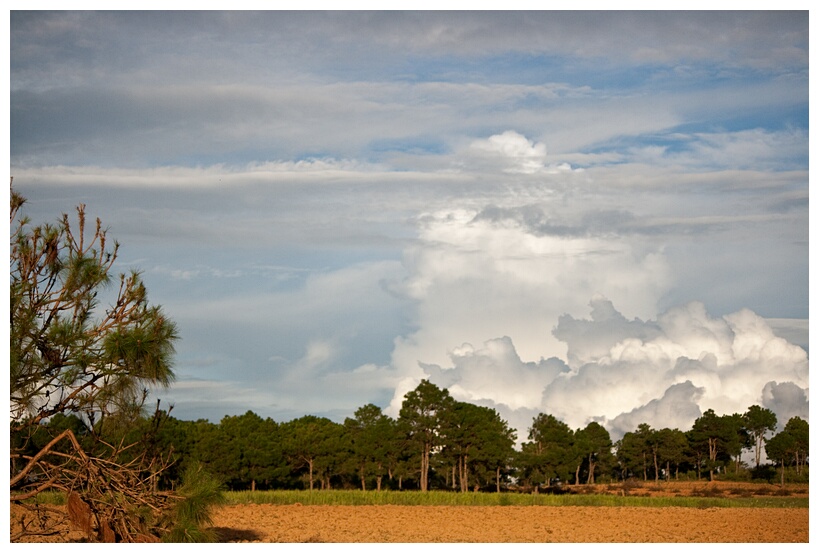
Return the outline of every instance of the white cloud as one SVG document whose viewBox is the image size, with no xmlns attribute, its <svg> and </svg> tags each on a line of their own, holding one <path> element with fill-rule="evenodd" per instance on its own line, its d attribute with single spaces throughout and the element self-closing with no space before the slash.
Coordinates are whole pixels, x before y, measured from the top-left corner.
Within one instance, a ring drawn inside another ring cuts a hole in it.
<svg viewBox="0 0 819 553">
<path fill-rule="evenodd" d="M 417 332 L 397 340 L 392 363 L 407 374 L 415 372 L 419 361 L 444 366 L 449 360 L 447 353 L 455 344 L 480 344 L 500 336 L 510 336 L 524 362 L 553 357 L 565 357 L 566 346 L 552 336 L 552 328 L 560 315 L 584 309 L 590 296 L 603 292 L 632 314 L 647 316 L 655 311 L 656 303 L 668 286 L 669 278 L 662 255 L 657 251 L 639 252 L 623 241 L 608 237 L 563 237 L 534 235 L 524 224 L 514 221 L 493 221 L 476 218 L 477 211 L 452 209 L 423 216 L 419 242 L 405 251 L 406 279 L 393 287 L 417 302 Z"/>
<path fill-rule="evenodd" d="M 493 135 L 488 138 L 474 141 L 470 146 L 470 150 L 477 155 L 483 157 L 490 163 L 494 162 L 499 164 L 504 172 L 530 174 L 543 170 L 546 156 L 546 146 L 542 143 L 535 143 L 529 140 L 524 136 L 514 131 L 509 130 L 499 134 Z"/>
<path fill-rule="evenodd" d="M 640 424 L 645 423 L 656 429 L 669 428 L 679 428 L 684 431 L 688 430 L 691 425 L 686 425 L 685 421 L 694 421 L 703 413 L 698 404 L 704 390 L 693 385 L 690 381 L 672 385 L 666 389 L 662 396 L 651 400 L 644 404 L 613 418 L 608 424 L 609 432 L 616 436 L 621 436 L 628 432 L 633 432 Z"/>
<path fill-rule="evenodd" d="M 455 398 L 462 401 L 503 403 L 513 410 L 524 408 L 538 408 L 541 403 L 541 390 L 560 374 L 569 370 L 563 361 L 553 358 L 536 362 L 523 362 L 518 355 L 510 337 L 504 337 L 486 341 L 481 348 L 476 348 L 468 343 L 449 351 L 452 367 L 442 368 L 436 365 L 422 365 L 423 370 L 436 381 L 446 386 Z"/>
<path fill-rule="evenodd" d="M 522 363 L 511 338 L 505 337 L 486 341 L 481 349 L 465 344 L 449 351 L 449 364 L 421 364 L 425 377 L 448 389 L 456 399 L 502 407 L 509 420 L 528 425 L 533 412 L 551 413 L 576 429 L 595 419 L 605 425 L 615 439 L 645 422 L 656 428 L 670 427 L 687 430 L 706 409 L 713 409 L 719 414 L 742 413 L 755 403 L 772 409 L 783 424 L 792 416 L 808 417 L 808 361 L 806 351 L 773 334 L 765 320 L 747 309 L 722 317 L 711 317 L 698 301 L 672 308 L 652 320 L 626 319 L 607 299 L 597 296 L 591 302 L 592 320 L 577 320 L 568 315 L 561 317 L 554 334 L 567 343 L 571 362 L 553 359 Z M 525 437 L 528 426 L 518 427 L 518 437 Z"/>
</svg>

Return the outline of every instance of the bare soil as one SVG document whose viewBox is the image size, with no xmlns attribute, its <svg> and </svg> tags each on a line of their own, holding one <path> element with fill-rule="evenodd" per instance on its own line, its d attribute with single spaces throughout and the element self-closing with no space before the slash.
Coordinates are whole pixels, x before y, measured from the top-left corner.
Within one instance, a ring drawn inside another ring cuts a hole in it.
<svg viewBox="0 0 819 553">
<path fill-rule="evenodd" d="M 568 543 L 600 542 L 613 543 L 666 543 L 677 542 L 748 543 L 809 543 L 809 508 L 698 508 L 501 506 L 497 507 L 377 506 L 307 506 L 297 505 L 231 505 L 218 508 L 214 514 L 214 525 L 222 543 L 266 542 L 295 543 L 543 543 L 547 542 Z M 571 487 L 572 493 L 605 493 L 636 496 L 759 497 L 766 496 L 808 497 L 808 485 L 786 487 L 740 483 L 672 482 L 659 484 L 647 483 Z M 72 531 L 59 535 L 26 540 L 40 542 L 60 542 L 83 541 L 82 533 Z M 12 506 L 11 529 L 18 527 L 20 511 Z"/>
<path fill-rule="evenodd" d="M 223 542 L 354 543 L 466 542 L 470 543 L 617 542 L 766 542 L 808 542 L 808 509 L 707 508 L 577 507 L 506 506 L 494 507 L 362 506 L 311 506 L 235 505 L 220 509 L 215 522 Z"/>
</svg>

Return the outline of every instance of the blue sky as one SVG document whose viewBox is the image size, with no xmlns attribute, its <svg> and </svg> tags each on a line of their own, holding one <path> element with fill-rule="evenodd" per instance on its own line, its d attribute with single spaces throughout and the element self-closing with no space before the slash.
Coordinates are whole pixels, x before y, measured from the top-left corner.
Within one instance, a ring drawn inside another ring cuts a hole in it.
<svg viewBox="0 0 819 553">
<path fill-rule="evenodd" d="M 180 326 L 175 385 L 157 393 L 179 418 L 217 420 L 249 410 L 280 421 L 311 413 L 340 420 L 371 401 L 395 416 L 403 394 L 425 377 L 448 389 L 458 399 L 495 407 L 523 434 L 536 412 L 554 413 L 575 428 L 597 419 L 617 435 L 641 422 L 686 428 L 704 409 L 739 413 L 755 402 L 773 408 L 781 419 L 808 415 L 808 163 L 809 157 L 808 12 L 10 12 L 10 168 L 33 221 L 50 221 L 82 201 L 122 245 L 119 267 L 141 269 L 151 296 Z"/>
</svg>

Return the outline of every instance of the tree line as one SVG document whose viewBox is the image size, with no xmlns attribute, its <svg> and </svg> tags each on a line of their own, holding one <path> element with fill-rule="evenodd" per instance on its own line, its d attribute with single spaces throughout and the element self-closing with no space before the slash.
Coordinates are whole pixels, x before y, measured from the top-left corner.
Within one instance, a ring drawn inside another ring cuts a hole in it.
<svg viewBox="0 0 819 553">
<path fill-rule="evenodd" d="M 590 484 L 635 478 L 641 480 L 721 478 L 781 480 L 803 481 L 807 479 L 809 424 L 798 416 L 790 419 L 781 432 L 775 433 L 777 418 L 771 410 L 752 404 L 744 414 L 718 415 L 711 409 L 702 414 L 688 431 L 667 428 L 653 429 L 645 422 L 613 443 L 608 431 L 596 421 L 574 430 L 552 415 L 542 413 L 533 418 L 526 441 L 516 450 L 516 433 L 495 409 L 454 400 L 448 392 L 425 379 L 405 397 L 397 420 L 387 415 L 375 404 L 364 405 L 342 423 L 309 414 L 283 423 L 249 412 L 236 416 L 225 416 L 217 425 L 206 420 L 184 421 L 158 409 L 156 416 L 125 425 L 107 421 L 108 428 L 91 429 L 78 416 L 61 414 L 38 426 L 29 443 L 35 449 L 68 427 L 82 440 L 94 433 L 107 437 L 105 441 L 138 442 L 175 462 L 160 475 L 160 486 L 173 487 L 188 465 L 202 465 L 231 489 L 301 489 L 320 490 L 336 488 L 489 491 L 515 489 L 535 492 L 559 484 Z M 745 451 L 753 452 L 754 462 L 747 465 L 740 459 Z M 759 463 L 764 450 L 769 462 Z"/>
</svg>

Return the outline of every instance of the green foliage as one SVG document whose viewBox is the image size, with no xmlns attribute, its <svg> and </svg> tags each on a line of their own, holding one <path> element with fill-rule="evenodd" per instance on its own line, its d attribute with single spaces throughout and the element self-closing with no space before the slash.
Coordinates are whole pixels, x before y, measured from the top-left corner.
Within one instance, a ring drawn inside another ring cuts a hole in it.
<svg viewBox="0 0 819 553">
<path fill-rule="evenodd" d="M 371 478 L 376 480 L 376 489 L 380 491 L 384 476 L 389 474 L 391 466 L 394 462 L 394 456 L 390 452 L 400 447 L 398 443 L 400 439 L 395 421 L 382 413 L 381 409 L 373 404 L 368 404 L 355 411 L 354 418 L 346 418 L 344 425 L 350 439 L 350 461 L 360 478 L 362 490 L 366 490 L 367 481 Z"/>
<path fill-rule="evenodd" d="M 331 487 L 331 478 L 342 471 L 350 448 L 349 436 L 345 434 L 344 427 L 324 417 L 307 415 L 281 425 L 282 450 L 292 469 L 306 478 L 311 491 L 314 487 L 317 479 L 322 489 Z"/>
<path fill-rule="evenodd" d="M 427 491 L 429 487 L 429 481 L 430 461 L 433 449 L 442 445 L 442 429 L 447 412 L 454 407 L 454 401 L 449 394 L 448 390 L 439 388 L 428 380 L 422 380 L 416 388 L 406 394 L 399 415 L 399 426 L 420 453 L 420 483 L 421 491 Z"/>
<path fill-rule="evenodd" d="M 595 470 L 600 468 L 599 465 L 605 467 L 611 464 L 613 460 L 611 450 L 613 445 L 609 433 L 603 426 L 598 423 L 593 421 L 584 428 L 575 432 L 574 449 L 580 455 L 583 463 L 586 467 L 587 471 L 587 477 L 586 481 L 589 485 L 595 483 Z M 579 475 L 580 465 L 578 465 L 578 473 Z"/>
<path fill-rule="evenodd" d="M 307 416 L 280 424 L 249 411 L 241 416 L 225 416 L 217 425 L 206 421 L 178 421 L 163 411 L 161 424 L 144 418 L 121 434 L 98 431 L 107 439 L 135 443 L 141 441 L 174 463 L 160 475 L 157 484 L 164 490 L 177 486 L 186 467 L 200 462 L 231 490 L 309 488 L 311 478 L 315 489 L 365 489 L 395 490 L 419 488 L 418 472 L 420 453 L 396 420 L 387 416 L 375 405 L 367 404 L 341 425 L 321 417 Z M 481 490 L 498 492 L 508 488 L 513 475 L 525 490 L 550 485 L 557 477 L 561 483 L 589 483 L 591 469 L 597 482 L 634 478 L 700 479 L 698 473 L 691 472 L 689 436 L 679 429 L 655 429 L 643 423 L 612 446 L 603 427 L 594 423 L 575 432 L 552 415 L 538 414 L 529 430 L 529 439 L 518 452 L 513 449 L 514 434 L 495 410 L 452 400 L 450 409 L 441 411 L 437 432 L 438 446 L 431 452 L 429 489 Z M 29 443 L 45 443 L 65 427 L 78 433 L 89 432 L 78 417 L 57 415 L 49 425 L 39 425 Z M 744 481 L 754 479 L 769 481 L 782 475 L 769 465 L 750 470 L 728 464 L 715 476 L 722 480 Z M 786 467 L 786 481 L 807 481 L 807 470 L 802 463 L 799 472 Z M 788 429 L 805 436 L 806 421 L 793 421 Z M 796 443 L 788 447 L 784 462 L 795 465 Z M 600 438 L 600 449 L 592 451 L 589 439 L 596 435 Z M 107 418 L 109 431 L 114 417 Z"/>
<path fill-rule="evenodd" d="M 515 434 L 494 409 L 463 402 L 454 402 L 449 410 L 442 414 L 443 423 L 441 429 L 443 448 L 440 455 L 454 470 L 453 487 L 458 483 L 461 492 L 465 492 L 470 490 L 470 478 L 473 487 L 493 483 L 498 492 L 500 488 L 501 475 L 506 475 L 514 453 Z"/>
<path fill-rule="evenodd" d="M 181 542 L 192 543 L 216 541 L 217 537 L 212 527 L 212 509 L 227 502 L 220 482 L 200 466 L 191 466 L 186 471 L 183 477 L 182 484 L 177 492 L 183 498 L 174 505 L 169 522 L 170 529 L 163 537 L 164 542 Z"/>
<path fill-rule="evenodd" d="M 567 483 L 576 465 L 577 457 L 573 449 L 574 439 L 574 433 L 567 425 L 552 415 L 541 413 L 533 419 L 532 425 L 529 430 L 528 441 L 523 444 L 517 462 L 520 472 L 519 476 L 530 485 L 547 484 L 553 478 L 559 478 Z"/>
<path fill-rule="evenodd" d="M 145 288 L 137 272 L 119 275 L 119 287 L 107 309 L 100 306 L 100 298 L 113 280 L 110 274 L 120 246 L 109 247 L 106 233 L 98 218 L 93 236 L 86 233 L 85 205 L 78 206 L 76 228 L 67 214 L 58 223 L 34 226 L 18 212 L 26 201 L 12 189 L 10 263 L 10 407 L 13 432 L 19 432 L 62 412 L 86 417 L 90 427 L 101 418 L 145 401 L 145 386 L 167 386 L 174 378 L 170 365 L 177 336 L 176 327 L 157 306 L 149 305 Z"/>
<path fill-rule="evenodd" d="M 762 448 L 764 444 L 765 437 L 768 432 L 774 432 L 777 425 L 777 418 L 774 412 L 758 405 L 751 405 L 743 416 L 743 422 L 746 429 L 754 444 L 755 456 L 755 466 L 760 466 L 760 456 Z"/>
<path fill-rule="evenodd" d="M 717 416 L 713 409 L 709 409 L 696 420 L 692 428 L 688 433 L 689 444 L 697 459 L 698 468 L 703 467 L 709 471 L 710 479 L 713 480 L 715 471 L 726 464 L 733 457 L 738 457 L 747 446 L 749 441 L 748 433 L 743 424 L 744 418 L 738 414 Z"/>
<path fill-rule="evenodd" d="M 768 457 L 781 465 L 781 483 L 784 484 L 786 479 L 786 464 L 792 462 L 795 466 L 795 478 L 791 476 L 790 481 L 802 480 L 801 478 L 807 479 L 806 460 L 809 453 L 809 424 L 799 417 L 793 417 L 788 422 L 783 430 L 768 440 L 765 446 Z M 805 476 L 800 478 L 803 472 Z"/>
<path fill-rule="evenodd" d="M 607 494 L 528 494 L 508 492 L 498 493 L 458 493 L 436 490 L 426 492 L 414 491 L 391 491 L 333 490 L 316 492 L 289 490 L 252 492 L 226 492 L 228 504 L 327 505 L 383 505 L 474 506 L 601 506 L 710 508 L 714 507 L 727 508 L 809 508 L 808 498 L 778 497 L 644 497 Z"/>
<path fill-rule="evenodd" d="M 229 466 L 229 472 L 223 475 L 237 486 L 247 486 L 254 490 L 258 482 L 269 482 L 278 475 L 277 467 L 281 464 L 282 452 L 279 443 L 279 425 L 270 418 L 264 419 L 248 410 L 245 414 L 238 416 L 225 416 L 219 424 L 219 438 L 218 451 L 223 464 Z"/>
</svg>

